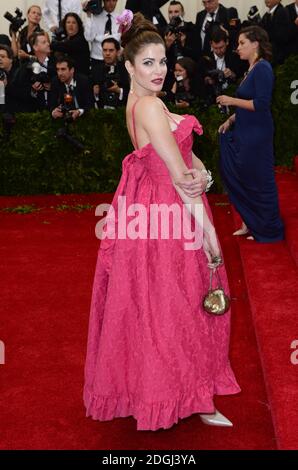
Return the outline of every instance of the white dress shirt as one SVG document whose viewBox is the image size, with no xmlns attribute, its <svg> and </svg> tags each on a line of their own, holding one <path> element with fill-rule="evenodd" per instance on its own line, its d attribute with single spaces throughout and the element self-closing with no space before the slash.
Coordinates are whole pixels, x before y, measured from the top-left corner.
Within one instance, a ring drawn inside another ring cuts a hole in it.
<svg viewBox="0 0 298 470">
<path fill-rule="evenodd" d="M 213 52 L 216 63 L 216 69 L 222 71 L 224 71 L 226 68 L 225 57 L 219 57 Z M 228 83 L 227 81 L 223 83 L 222 84 L 222 88 L 223 90 L 227 88 L 228 88 Z"/>
<path fill-rule="evenodd" d="M 48 71 L 48 65 L 49 59 L 47 56 L 44 61 L 45 62 L 40 62 L 36 59 L 35 61 L 36 63 L 37 61 L 41 68 L 41 72 L 43 72 L 47 73 Z M 33 98 L 37 98 L 38 94 L 38 92 L 31 88 L 31 95 Z M 48 103 L 48 92 L 47 90 L 43 90 L 45 101 L 47 105 Z"/>
<path fill-rule="evenodd" d="M 100 15 L 91 15 L 91 17 L 86 17 L 85 22 L 85 37 L 87 41 L 91 43 L 91 58 L 97 60 L 103 60 L 102 45 L 101 45 L 103 40 L 108 37 L 112 37 L 120 42 L 121 35 L 118 31 L 119 26 L 116 22 L 116 18 L 117 16 L 115 12 L 110 13 L 111 17 L 112 27 L 112 35 L 104 34 L 106 22 L 108 21 L 108 12 L 104 9 Z"/>
<path fill-rule="evenodd" d="M 75 91 L 76 86 L 76 82 L 73 77 L 71 81 L 69 84 L 64 83 L 66 84 L 65 85 L 67 93 L 70 93 L 70 89 L 71 90 Z M 79 108 L 79 105 L 76 97 L 75 94 L 73 96 L 75 108 L 80 111 L 80 117 L 83 113 L 84 115 L 84 109 Z"/>
<path fill-rule="evenodd" d="M 271 7 L 273 8 L 269 10 L 269 12 L 271 15 L 271 17 L 278 6 L 280 4 L 275 5 L 274 7 Z"/>
<path fill-rule="evenodd" d="M 202 47 L 204 44 L 205 38 L 206 32 L 205 34 L 205 29 L 207 21 L 215 21 L 216 16 L 218 12 L 219 8 L 216 9 L 214 13 L 214 16 L 210 15 L 208 12 L 203 23 L 201 33 Z"/>
<path fill-rule="evenodd" d="M 217 70 L 221 70 L 221 71 L 225 70 L 226 66 L 225 61 L 225 57 L 219 57 L 214 53 L 216 52 L 213 52 L 216 63 L 216 68 Z"/>
<path fill-rule="evenodd" d="M 58 7 L 59 3 L 58 0 L 44 0 L 44 6 L 42 10 L 43 16 L 44 21 L 48 30 L 54 27 L 59 27 L 59 11 Z M 62 19 L 67 13 L 71 12 L 76 13 L 80 16 L 82 12 L 81 1 L 79 0 L 61 0 L 62 12 Z"/>
</svg>

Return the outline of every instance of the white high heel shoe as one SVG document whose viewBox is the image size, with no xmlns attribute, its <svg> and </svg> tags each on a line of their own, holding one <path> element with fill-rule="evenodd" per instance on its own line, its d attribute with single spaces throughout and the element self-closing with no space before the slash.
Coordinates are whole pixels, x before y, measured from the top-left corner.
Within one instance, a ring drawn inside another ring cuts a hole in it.
<svg viewBox="0 0 298 470">
<path fill-rule="evenodd" d="M 203 423 L 209 425 L 213 426 L 232 427 L 233 423 L 217 410 L 212 414 L 201 414 L 199 415 Z"/>
</svg>

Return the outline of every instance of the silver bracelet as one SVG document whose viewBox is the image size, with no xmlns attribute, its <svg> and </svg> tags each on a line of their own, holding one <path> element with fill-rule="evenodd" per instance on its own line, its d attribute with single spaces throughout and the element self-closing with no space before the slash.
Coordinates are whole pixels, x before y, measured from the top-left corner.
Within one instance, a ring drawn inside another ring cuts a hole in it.
<svg viewBox="0 0 298 470">
<path fill-rule="evenodd" d="M 214 182 L 212 175 L 210 170 L 202 169 L 201 172 L 203 174 L 206 176 L 207 183 L 206 187 L 205 192 L 207 192 L 209 191 L 211 187 Z"/>
</svg>

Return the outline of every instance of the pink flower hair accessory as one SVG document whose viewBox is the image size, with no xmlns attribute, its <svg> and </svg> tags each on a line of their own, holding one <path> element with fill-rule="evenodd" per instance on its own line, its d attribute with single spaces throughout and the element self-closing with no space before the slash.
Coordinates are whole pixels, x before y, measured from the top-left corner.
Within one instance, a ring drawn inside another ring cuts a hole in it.
<svg viewBox="0 0 298 470">
<path fill-rule="evenodd" d="M 118 32 L 122 34 L 123 34 L 129 30 L 132 24 L 133 19 L 134 15 L 132 11 L 127 9 L 123 9 L 125 10 L 120 15 L 116 17 L 116 23 L 119 24 Z"/>
</svg>

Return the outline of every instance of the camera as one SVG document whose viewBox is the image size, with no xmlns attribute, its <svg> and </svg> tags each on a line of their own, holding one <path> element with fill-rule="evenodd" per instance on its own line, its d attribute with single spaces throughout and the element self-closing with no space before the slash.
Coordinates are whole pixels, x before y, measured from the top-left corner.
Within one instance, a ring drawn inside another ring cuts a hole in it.
<svg viewBox="0 0 298 470">
<path fill-rule="evenodd" d="M 104 81 L 102 86 L 103 90 L 102 97 L 103 95 L 103 107 L 108 108 L 115 109 L 118 105 L 118 101 L 119 97 L 118 94 L 108 90 L 115 84 L 112 82 L 119 83 L 120 79 L 117 69 L 116 65 L 105 65 L 104 72 Z"/>
<path fill-rule="evenodd" d="M 60 25 L 55 32 L 53 36 L 53 41 L 57 41 L 59 42 L 64 40 L 67 36 L 63 27 L 63 26 Z"/>
<path fill-rule="evenodd" d="M 253 24 L 259 24 L 261 20 L 261 17 L 257 6 L 252 6 L 249 11 L 247 17 L 248 21 Z"/>
<path fill-rule="evenodd" d="M 28 68 L 32 71 L 31 82 L 33 84 L 37 82 L 41 82 L 39 83 L 44 84 L 51 82 L 50 78 L 48 74 L 41 65 L 38 61 L 34 60 L 29 62 Z"/>
<path fill-rule="evenodd" d="M 178 60 L 184 57 L 184 56 L 180 39 L 180 35 L 183 33 L 186 34 L 187 32 L 187 28 L 184 24 L 183 18 L 179 16 L 174 16 L 171 20 L 166 30 L 166 34 L 170 33 L 175 35 L 176 37 L 173 46 L 173 54 L 175 58 L 175 60 Z"/>
<path fill-rule="evenodd" d="M 184 101 L 190 103 L 194 98 L 190 93 L 186 91 L 183 81 L 183 77 L 181 75 L 176 77 L 177 89 L 176 93 L 175 94 L 175 101 L 178 102 Z"/>
<path fill-rule="evenodd" d="M 14 17 L 11 13 L 7 12 L 4 14 L 4 18 L 8 20 L 11 24 L 11 27 L 12 31 L 16 33 L 23 25 L 26 21 L 26 19 L 22 18 L 23 14 L 21 10 L 18 8 L 16 8 Z"/>
<path fill-rule="evenodd" d="M 94 15 L 99 15 L 102 11 L 103 9 L 101 0 L 90 0 L 87 4 L 85 8 L 82 10 L 86 13 L 90 12 L 91 13 Z"/>
<path fill-rule="evenodd" d="M 181 33 L 186 32 L 186 29 L 183 23 L 183 18 L 182 18 L 179 16 L 175 16 L 170 20 L 166 33 L 170 32 L 171 33 L 176 35 L 177 36 Z"/>
<path fill-rule="evenodd" d="M 225 87 L 226 89 L 227 80 L 222 70 L 214 69 L 208 71 L 208 76 L 210 76 L 214 81 L 213 89 L 215 97 L 217 97 L 223 94 L 223 91 Z M 219 109 L 222 114 L 229 114 L 229 109 L 227 106 L 223 106 L 219 105 Z"/>
<path fill-rule="evenodd" d="M 60 106 L 61 111 L 63 114 L 63 118 L 65 122 L 65 123 L 69 123 L 73 122 L 73 120 L 71 112 L 74 108 L 74 103 L 73 96 L 69 93 L 65 93 L 64 96 L 64 100 L 62 104 Z"/>
<path fill-rule="evenodd" d="M 63 114 L 64 126 L 58 129 L 56 136 L 56 138 L 63 139 L 70 143 L 75 148 L 80 151 L 84 149 L 84 145 L 75 138 L 69 133 L 68 128 L 69 124 L 73 123 L 73 119 L 71 111 L 75 109 L 73 95 L 70 93 L 65 93 L 63 98 L 63 102 L 60 106 L 60 109 Z"/>
</svg>

